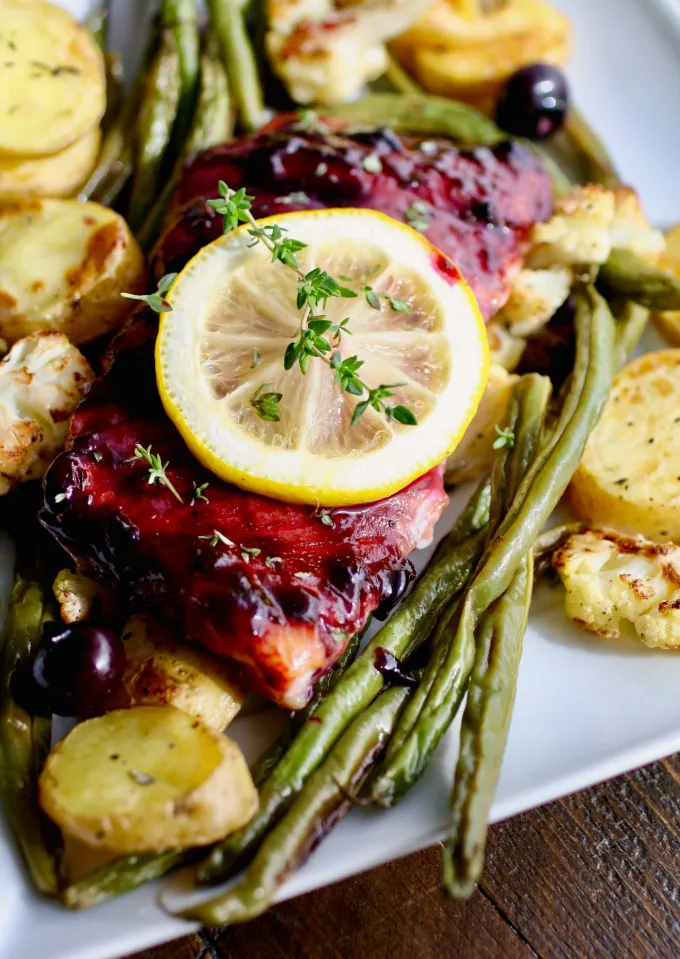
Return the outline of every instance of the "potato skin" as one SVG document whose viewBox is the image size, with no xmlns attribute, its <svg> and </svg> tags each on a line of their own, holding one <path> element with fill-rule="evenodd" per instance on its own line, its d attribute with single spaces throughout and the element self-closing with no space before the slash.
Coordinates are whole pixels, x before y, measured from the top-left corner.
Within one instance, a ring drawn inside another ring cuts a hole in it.
<svg viewBox="0 0 680 959">
<path fill-rule="evenodd" d="M 162 625 L 145 615 L 133 615 L 127 623 L 122 634 L 126 652 L 126 665 L 122 689 L 109 704 L 109 708 L 136 705 L 169 705 L 184 711 L 215 731 L 223 731 L 238 713 L 245 698 L 245 693 L 234 683 L 232 672 L 224 662 L 206 652 L 179 641 Z"/>
<path fill-rule="evenodd" d="M 50 197 L 55 198 L 72 196 L 90 174 L 97 160 L 101 139 L 101 131 L 98 127 L 59 153 L 48 157 L 29 158 L 0 156 L 0 201 L 20 201 L 37 197 Z"/>
<path fill-rule="evenodd" d="M 624 532 L 642 534 L 651 540 L 680 542 L 680 461 L 678 455 L 677 435 L 680 412 L 680 348 L 649 353 L 629 363 L 617 377 L 600 421 L 591 435 L 582 459 L 569 487 L 568 499 L 576 515 L 590 524 L 610 526 Z"/>
<path fill-rule="evenodd" d="M 118 328 L 134 308 L 134 303 L 121 297 L 120 292 L 142 292 L 145 282 L 145 266 L 141 251 L 123 217 L 98 204 L 56 199 L 0 205 L 0 335 L 10 343 L 31 333 L 46 330 L 62 332 L 74 343 L 82 344 Z"/>
<path fill-rule="evenodd" d="M 139 706 L 115 711 L 77 725 L 49 754 L 39 780 L 39 799 L 42 809 L 66 833 L 89 846 L 111 850 L 121 855 L 205 845 L 225 837 L 247 822 L 257 809 L 258 797 L 243 755 L 233 742 L 172 707 Z"/>
</svg>

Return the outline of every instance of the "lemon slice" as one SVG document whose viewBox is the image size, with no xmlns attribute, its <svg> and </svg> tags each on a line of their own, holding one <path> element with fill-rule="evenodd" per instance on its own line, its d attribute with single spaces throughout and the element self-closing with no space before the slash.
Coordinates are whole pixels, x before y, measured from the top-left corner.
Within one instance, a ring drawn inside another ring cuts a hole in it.
<svg viewBox="0 0 680 959">
<path fill-rule="evenodd" d="M 167 296 L 173 311 L 162 314 L 156 350 L 157 379 L 164 407 L 194 455 L 215 474 L 237 486 L 286 501 L 336 506 L 368 502 L 393 494 L 451 454 L 477 409 L 486 381 L 489 361 L 486 331 L 473 294 L 449 262 L 418 233 L 383 214 L 359 209 L 327 209 L 281 215 L 258 224 L 278 223 L 288 236 L 308 245 L 297 256 L 303 272 L 319 267 L 359 294 L 355 299 L 329 298 L 322 312 L 335 324 L 348 317 L 351 334 L 342 336 L 337 347 L 343 358 L 356 355 L 362 363 L 360 377 L 370 387 L 397 383 L 389 404 L 407 406 L 417 418 L 417 425 L 404 425 L 369 407 L 354 426 L 351 419 L 360 397 L 342 391 L 334 381 L 334 372 L 322 360 L 311 358 L 305 376 L 297 366 L 286 372 L 282 358 L 300 326 L 301 313 L 296 306 L 298 277 L 293 270 L 276 261 L 262 244 L 253 245 L 245 226 L 204 247 L 178 276 Z M 251 401 L 264 384 L 267 392 L 282 393 L 279 422 L 261 419 Z M 380 296 L 380 310 L 371 306 L 360 287 L 368 285 Z M 384 293 L 392 297 L 403 312 L 394 310 Z"/>
</svg>

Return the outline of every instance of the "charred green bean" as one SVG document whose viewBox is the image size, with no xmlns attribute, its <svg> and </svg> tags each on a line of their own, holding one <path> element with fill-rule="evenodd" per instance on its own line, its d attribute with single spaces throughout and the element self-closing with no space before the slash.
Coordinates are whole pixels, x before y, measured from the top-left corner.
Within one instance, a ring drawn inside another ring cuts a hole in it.
<svg viewBox="0 0 680 959">
<path fill-rule="evenodd" d="M 38 891 L 43 895 L 54 896 L 58 893 L 58 872 L 54 857 L 46 841 L 38 803 L 37 786 L 40 769 L 50 745 L 51 722 L 32 715 L 14 700 L 14 683 L 18 674 L 24 669 L 39 639 L 46 616 L 46 600 L 41 586 L 35 581 L 18 574 L 11 595 L 0 653 L 0 793 L 8 824 L 13 833 L 29 873 Z"/>
<path fill-rule="evenodd" d="M 451 830 L 443 854 L 443 882 L 446 889 L 458 899 L 472 892 L 482 870 L 490 806 L 495 791 L 511 718 L 524 635 L 528 618 L 533 586 L 533 553 L 529 551 L 518 567 L 506 592 L 481 618 L 476 634 L 476 651 L 462 721 L 459 752 L 453 789 Z"/>
<path fill-rule="evenodd" d="M 178 108 L 181 87 L 180 82 L 180 60 L 172 31 L 163 30 L 160 45 L 145 84 L 136 127 L 135 169 L 128 218 L 133 231 L 141 226 L 153 203 L 158 191 L 163 160 L 167 152 Z"/>
<path fill-rule="evenodd" d="M 632 253 L 623 249 L 614 249 L 606 262 L 600 268 L 598 279 L 598 287 L 633 301 L 650 310 L 680 310 L 680 280 L 663 270 L 645 263 Z"/>
<path fill-rule="evenodd" d="M 247 131 L 254 131 L 263 125 L 266 117 L 262 90 L 257 63 L 252 44 L 245 25 L 243 0 L 208 0 L 208 7 L 213 27 L 219 39 L 223 61 L 229 80 L 229 86 L 240 125 Z"/>
<path fill-rule="evenodd" d="M 198 921 L 205 925 L 233 924 L 248 921 L 269 908 L 278 889 L 290 872 L 302 862 L 321 835 L 338 822 L 351 806 L 351 797 L 356 794 L 388 737 L 398 714 L 409 694 L 409 689 L 392 688 L 379 697 L 351 723 L 325 760 L 309 779 L 291 806 L 289 812 L 265 838 L 252 862 L 241 879 L 224 893 L 205 903 L 181 912 L 183 918 Z"/>
</svg>

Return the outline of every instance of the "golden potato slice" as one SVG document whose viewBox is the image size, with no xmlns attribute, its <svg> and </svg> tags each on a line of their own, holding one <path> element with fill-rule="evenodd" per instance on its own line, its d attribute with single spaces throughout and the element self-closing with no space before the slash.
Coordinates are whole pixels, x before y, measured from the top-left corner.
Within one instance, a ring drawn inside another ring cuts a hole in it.
<svg viewBox="0 0 680 959">
<path fill-rule="evenodd" d="M 28 158 L 4 156 L 0 155 L 0 201 L 31 199 L 35 197 L 65 197 L 72 196 L 89 175 L 97 160 L 101 136 L 100 129 L 96 128 L 59 153 L 46 157 Z"/>
<path fill-rule="evenodd" d="M 246 695 L 234 682 L 232 670 L 222 661 L 201 650 L 180 642 L 162 625 L 148 616 L 136 615 L 129 619 L 122 633 L 126 651 L 126 667 L 122 689 L 108 708 L 135 705 L 171 705 L 198 719 L 209 728 L 218 731 L 225 729 L 239 711 Z"/>
<path fill-rule="evenodd" d="M 666 235 L 666 249 L 661 260 L 661 266 L 680 279 L 680 224 L 670 230 Z M 680 346 L 680 311 L 664 311 L 654 314 L 654 319 L 659 329 L 673 346 Z"/>
<path fill-rule="evenodd" d="M 677 439 L 680 422 L 680 349 L 670 349 L 645 355 L 629 363 L 617 377 L 600 421 L 591 435 L 582 460 L 569 487 L 569 498 L 576 515 L 592 525 L 613 526 L 624 532 L 640 533 L 653 540 L 680 542 L 680 460 Z"/>
<path fill-rule="evenodd" d="M 80 345 L 120 326 L 134 307 L 134 302 L 120 297 L 122 291 L 141 292 L 145 282 L 145 265 L 139 246 L 122 217 L 99 204 L 56 199 L 0 205 L 0 336 L 11 343 L 28 334 L 46 330 L 61 331 L 73 342 Z"/>
<path fill-rule="evenodd" d="M 256 810 L 259 800 L 243 755 L 232 741 L 210 730 L 184 712 L 170 707 L 139 706 L 111 712 L 77 726 L 50 752 L 39 781 L 40 806 L 63 831 L 92 847 L 111 849 L 121 855 L 198 845 L 205 845 L 225 837 L 248 821 Z"/>
<path fill-rule="evenodd" d="M 62 9 L 43 0 L 0 0 L 0 24 L 3 48 L 0 60 L 0 153 L 16 156 L 45 156 L 61 151 L 90 132 L 99 124 L 105 109 L 106 95 L 103 57 L 90 31 Z"/>
<path fill-rule="evenodd" d="M 487 113 L 492 112 L 499 92 L 511 74 L 524 65 L 539 61 L 561 65 L 566 62 L 570 48 L 570 26 L 566 17 L 543 0 L 512 0 L 493 13 L 471 19 L 461 15 L 449 0 L 438 0 L 412 28 L 392 43 L 390 47 L 426 90 L 470 102 Z"/>
</svg>

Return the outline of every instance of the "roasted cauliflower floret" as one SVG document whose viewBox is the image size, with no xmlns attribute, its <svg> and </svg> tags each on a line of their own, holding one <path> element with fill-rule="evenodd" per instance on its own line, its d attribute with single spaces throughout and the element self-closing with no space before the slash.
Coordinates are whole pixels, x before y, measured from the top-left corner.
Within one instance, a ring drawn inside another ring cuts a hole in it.
<svg viewBox="0 0 680 959">
<path fill-rule="evenodd" d="M 632 188 L 622 187 L 615 191 L 615 208 L 611 231 L 612 247 L 626 249 L 644 261 L 653 265 L 657 264 L 665 248 L 665 238 L 661 232 L 651 227 L 644 213 L 637 193 Z"/>
<path fill-rule="evenodd" d="M 534 225 L 531 235 L 532 248 L 527 259 L 527 264 L 531 269 L 549 268 L 557 265 L 572 266 L 605 263 L 613 247 L 624 248 L 650 262 L 657 262 L 665 246 L 663 235 L 651 227 L 642 210 L 637 194 L 631 188 L 623 188 L 613 191 L 596 184 L 575 187 L 568 195 L 556 199 L 553 217 L 546 222 Z"/>
<path fill-rule="evenodd" d="M 611 232 L 615 210 L 615 194 L 600 185 L 588 184 L 576 188 L 570 193 L 556 199 L 553 217 L 546 222 L 535 224 L 531 234 L 532 247 L 528 259 L 528 265 L 533 269 L 547 268 L 558 265 L 600 264 L 606 262 L 612 247 Z"/>
<path fill-rule="evenodd" d="M 493 456 L 493 443 L 497 439 L 496 426 L 503 421 L 513 389 L 518 377 L 509 373 L 501 366 L 491 364 L 486 389 L 474 418 L 457 448 L 449 458 L 446 465 L 445 481 L 447 485 L 455 485 L 472 480 L 491 464 Z"/>
<path fill-rule="evenodd" d="M 340 10 L 329 0 L 298 0 L 292 3 L 271 0 L 267 5 L 268 31 L 265 42 L 272 67 L 294 100 L 302 104 L 314 102 L 336 104 L 356 97 L 367 83 L 376 79 L 386 71 L 388 62 L 385 42 L 408 28 L 428 6 L 429 0 L 384 0 L 374 3 L 358 3 Z"/>
<path fill-rule="evenodd" d="M 507 326 L 509 332 L 515 336 L 528 336 L 540 329 L 554 314 L 569 296 L 573 278 L 571 269 L 563 266 L 555 266 L 548 269 L 521 269 L 514 279 L 508 301 L 495 319 Z"/>
<path fill-rule="evenodd" d="M 627 249 L 647 262 L 657 263 L 665 247 L 664 236 L 648 224 L 635 190 L 623 187 L 614 191 L 589 183 L 556 200 L 552 218 L 533 227 L 530 239 L 532 245 L 526 258 L 525 265 L 514 278 L 507 303 L 494 318 L 494 322 L 506 328 L 513 337 L 527 337 L 540 330 L 567 298 L 576 272 L 580 267 L 605 263 L 613 248 Z"/>
<path fill-rule="evenodd" d="M 566 589 L 565 611 L 572 620 L 584 629 L 605 637 L 618 637 L 625 623 L 631 624 L 642 642 L 650 647 L 670 649 L 680 648 L 680 548 L 672 543 L 656 544 L 642 537 L 630 538 L 612 531 L 594 529 L 571 535 L 562 546 L 555 551 L 552 562 Z"/>
<path fill-rule="evenodd" d="M 61 619 L 67 624 L 87 621 L 91 616 L 95 601 L 104 597 L 107 591 L 99 584 L 85 576 L 67 569 L 63 569 L 57 575 L 52 586 L 53 594 L 59 605 Z"/>
<path fill-rule="evenodd" d="M 0 363 L 0 496 L 22 482 L 42 477 L 53 459 L 64 446 L 70 416 L 94 378 L 91 367 L 75 346 L 61 333 L 33 334 L 18 341 Z"/>
</svg>

